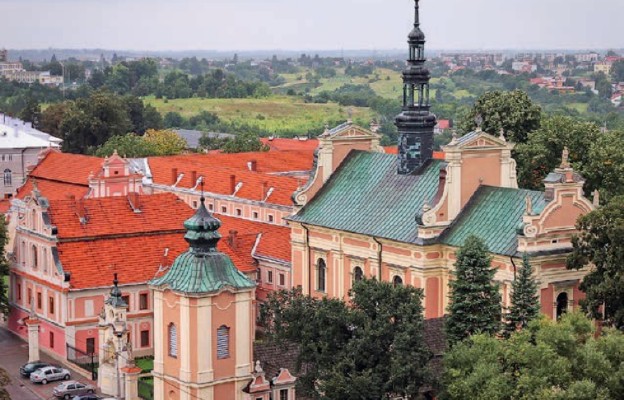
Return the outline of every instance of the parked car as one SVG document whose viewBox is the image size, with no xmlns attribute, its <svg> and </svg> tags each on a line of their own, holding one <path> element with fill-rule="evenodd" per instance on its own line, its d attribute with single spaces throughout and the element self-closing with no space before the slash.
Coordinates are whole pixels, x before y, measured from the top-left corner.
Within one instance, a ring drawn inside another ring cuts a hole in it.
<svg viewBox="0 0 624 400">
<path fill-rule="evenodd" d="M 63 379 L 68 380 L 70 379 L 70 371 L 66 369 L 58 367 L 52 366 L 48 366 L 39 369 L 31 373 L 30 378 L 31 382 L 35 383 L 39 383 L 46 384 L 49 382 Z"/>
<path fill-rule="evenodd" d="M 31 374 L 32 373 L 36 370 L 41 368 L 50 366 L 50 364 L 49 363 L 39 362 L 32 362 L 24 365 L 19 369 L 20 374 L 22 377 L 29 378 Z"/>
<path fill-rule="evenodd" d="M 53 395 L 59 399 L 70 399 L 76 396 L 91 394 L 95 393 L 95 387 L 91 385 L 72 380 L 70 381 L 64 382 L 55 387 L 53 391 Z"/>
</svg>

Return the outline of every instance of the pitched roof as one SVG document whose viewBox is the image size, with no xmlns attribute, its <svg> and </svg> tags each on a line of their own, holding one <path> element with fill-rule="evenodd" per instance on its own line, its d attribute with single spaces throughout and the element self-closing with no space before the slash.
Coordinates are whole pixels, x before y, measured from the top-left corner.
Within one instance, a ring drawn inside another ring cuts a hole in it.
<svg viewBox="0 0 624 400">
<path fill-rule="evenodd" d="M 237 244 L 234 250 L 242 257 L 250 256 L 249 260 L 253 261 L 251 250 L 257 246 L 253 255 L 290 263 L 291 259 L 290 237 L 291 231 L 290 227 L 281 226 L 220 215 L 216 217 L 223 223 L 220 231 L 224 238 L 221 242 L 227 242 L 226 236 L 233 230 L 237 231 Z M 260 233 L 261 236 L 256 246 L 256 241 Z"/>
<path fill-rule="evenodd" d="M 439 182 L 439 172 L 444 163 L 438 160 L 432 160 L 420 174 L 402 175 L 397 174 L 396 156 L 389 154 L 352 151 L 319 192 L 300 212 L 289 218 L 294 221 L 362 234 L 406 242 L 414 242 L 417 238 L 417 227 L 416 218 L 421 212 L 425 201 L 431 201 L 437 190 Z"/>
<path fill-rule="evenodd" d="M 236 193 L 236 197 L 258 201 L 264 201 L 266 197 L 264 186 L 265 181 L 267 190 L 272 187 L 274 189 L 266 201 L 273 204 L 292 205 L 291 195 L 303 184 L 307 178 L 276 175 L 273 173 L 283 173 L 295 171 L 303 171 L 311 169 L 313 158 L 311 154 L 296 152 L 279 152 L 275 153 L 246 153 L 222 156 L 222 154 L 215 155 L 160 157 L 149 158 L 149 164 L 154 184 L 172 185 L 172 168 L 177 168 L 177 173 L 185 175 L 176 187 L 183 188 L 194 188 L 197 183 L 192 181 L 192 171 L 196 172 L 198 177 L 205 176 L 205 190 L 215 194 L 229 195 L 233 193 L 230 182 L 230 177 L 235 175 L 236 183 L 244 183 Z M 247 163 L 256 160 L 257 171 L 250 171 Z M 267 154 L 277 154 L 277 157 L 268 157 Z"/>
<path fill-rule="evenodd" d="M 262 138 L 260 139 L 263 144 L 269 146 L 270 151 L 280 151 L 303 150 L 314 151 L 319 145 L 318 139 L 306 139 L 302 140 L 298 138 L 273 138 L 275 139 L 267 138 Z"/>
<path fill-rule="evenodd" d="M 75 198 L 79 199 L 85 196 L 89 189 L 87 185 L 83 185 L 68 183 L 45 180 L 36 180 L 36 185 L 40 193 L 49 200 L 56 200 L 69 199 L 72 195 Z M 27 196 L 30 196 L 34 188 L 33 180 L 29 179 L 17 190 L 16 198 L 23 199 Z"/>
<path fill-rule="evenodd" d="M 163 194 L 143 195 L 138 196 L 140 212 L 135 212 L 129 201 L 126 197 L 112 197 L 76 200 L 58 200 L 50 201 L 49 212 L 52 224 L 58 227 L 58 239 L 81 238 L 100 238 L 104 236 L 116 236 L 134 234 L 160 233 L 183 230 L 182 222 L 193 214 L 193 210 L 185 203 L 172 193 L 161 193 Z"/>
<path fill-rule="evenodd" d="M 43 179 L 52 181 L 68 183 L 88 185 L 88 178 L 90 173 L 99 171 L 104 160 L 101 158 L 75 154 L 63 153 L 56 151 L 49 151 L 34 169 L 30 172 L 29 176 L 37 178 L 39 180 Z"/>
<path fill-rule="evenodd" d="M 517 230 L 522 222 L 522 217 L 526 209 L 526 196 L 531 197 L 534 213 L 541 213 L 546 203 L 543 192 L 518 189 L 487 186 L 481 186 L 473 195 L 468 203 L 454 221 L 443 233 L 439 238 L 440 242 L 458 247 L 463 245 L 466 238 L 471 235 L 476 235 L 484 241 L 492 253 L 512 256 L 516 254 L 517 246 Z"/>
</svg>

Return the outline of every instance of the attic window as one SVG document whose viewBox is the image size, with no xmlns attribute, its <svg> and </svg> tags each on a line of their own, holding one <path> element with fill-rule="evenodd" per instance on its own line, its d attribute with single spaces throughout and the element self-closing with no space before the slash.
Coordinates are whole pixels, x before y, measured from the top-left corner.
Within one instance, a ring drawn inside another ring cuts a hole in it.
<svg viewBox="0 0 624 400">
<path fill-rule="evenodd" d="M 117 175 L 119 174 L 119 171 L 115 171 L 114 174 Z"/>
<path fill-rule="evenodd" d="M 253 219 L 258 219 L 258 212 L 253 212 Z"/>
</svg>

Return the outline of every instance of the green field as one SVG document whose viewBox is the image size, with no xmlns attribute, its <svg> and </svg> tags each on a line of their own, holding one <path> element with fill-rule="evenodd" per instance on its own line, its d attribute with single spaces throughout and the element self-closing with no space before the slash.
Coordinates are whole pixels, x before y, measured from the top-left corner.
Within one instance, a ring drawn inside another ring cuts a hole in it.
<svg viewBox="0 0 624 400">
<path fill-rule="evenodd" d="M 367 126 L 376 114 L 368 108 L 344 107 L 335 103 L 321 104 L 306 103 L 301 99 L 290 96 L 275 96 L 265 99 L 203 99 L 197 98 L 168 100 L 158 99 L 150 96 L 144 98 L 145 103 L 153 106 L 163 115 L 169 112 L 177 112 L 187 118 L 204 110 L 215 113 L 224 121 L 248 124 L 265 132 L 279 134 L 290 134 L 297 133 L 304 134 L 310 130 L 317 130 L 326 124 L 348 119 L 348 111 L 352 109 L 352 117 L 355 122 Z"/>
</svg>

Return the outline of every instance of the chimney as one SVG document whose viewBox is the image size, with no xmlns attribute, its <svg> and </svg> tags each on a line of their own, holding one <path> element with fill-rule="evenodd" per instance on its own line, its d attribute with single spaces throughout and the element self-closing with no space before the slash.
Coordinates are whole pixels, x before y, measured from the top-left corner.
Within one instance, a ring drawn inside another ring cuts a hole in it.
<svg viewBox="0 0 624 400">
<path fill-rule="evenodd" d="M 236 189 L 236 176 L 234 175 L 230 175 L 230 194 L 232 195 L 235 193 Z"/>
<path fill-rule="evenodd" d="M 230 230 L 229 233 L 228 241 L 230 246 L 235 250 L 237 249 L 237 236 L 238 232 L 235 230 Z"/>
<path fill-rule="evenodd" d="M 178 169 L 176 168 L 172 168 L 171 173 L 172 171 L 171 179 L 171 183 L 172 185 L 176 183 L 177 181 L 178 173 Z"/>
<path fill-rule="evenodd" d="M 140 197 L 138 193 L 136 192 L 130 192 L 127 197 L 131 208 L 133 209 L 134 213 L 140 213 L 141 211 L 140 206 L 141 208 L 140 201 Z"/>
<path fill-rule="evenodd" d="M 197 181 L 197 171 L 191 171 L 191 187 L 194 187 Z"/>
<path fill-rule="evenodd" d="M 268 184 L 267 180 L 262 183 L 262 195 L 261 199 L 263 202 L 267 194 Z"/>
<path fill-rule="evenodd" d="M 248 165 L 250 171 L 255 172 L 257 171 L 257 160 L 254 159 L 249 162 Z"/>
</svg>

